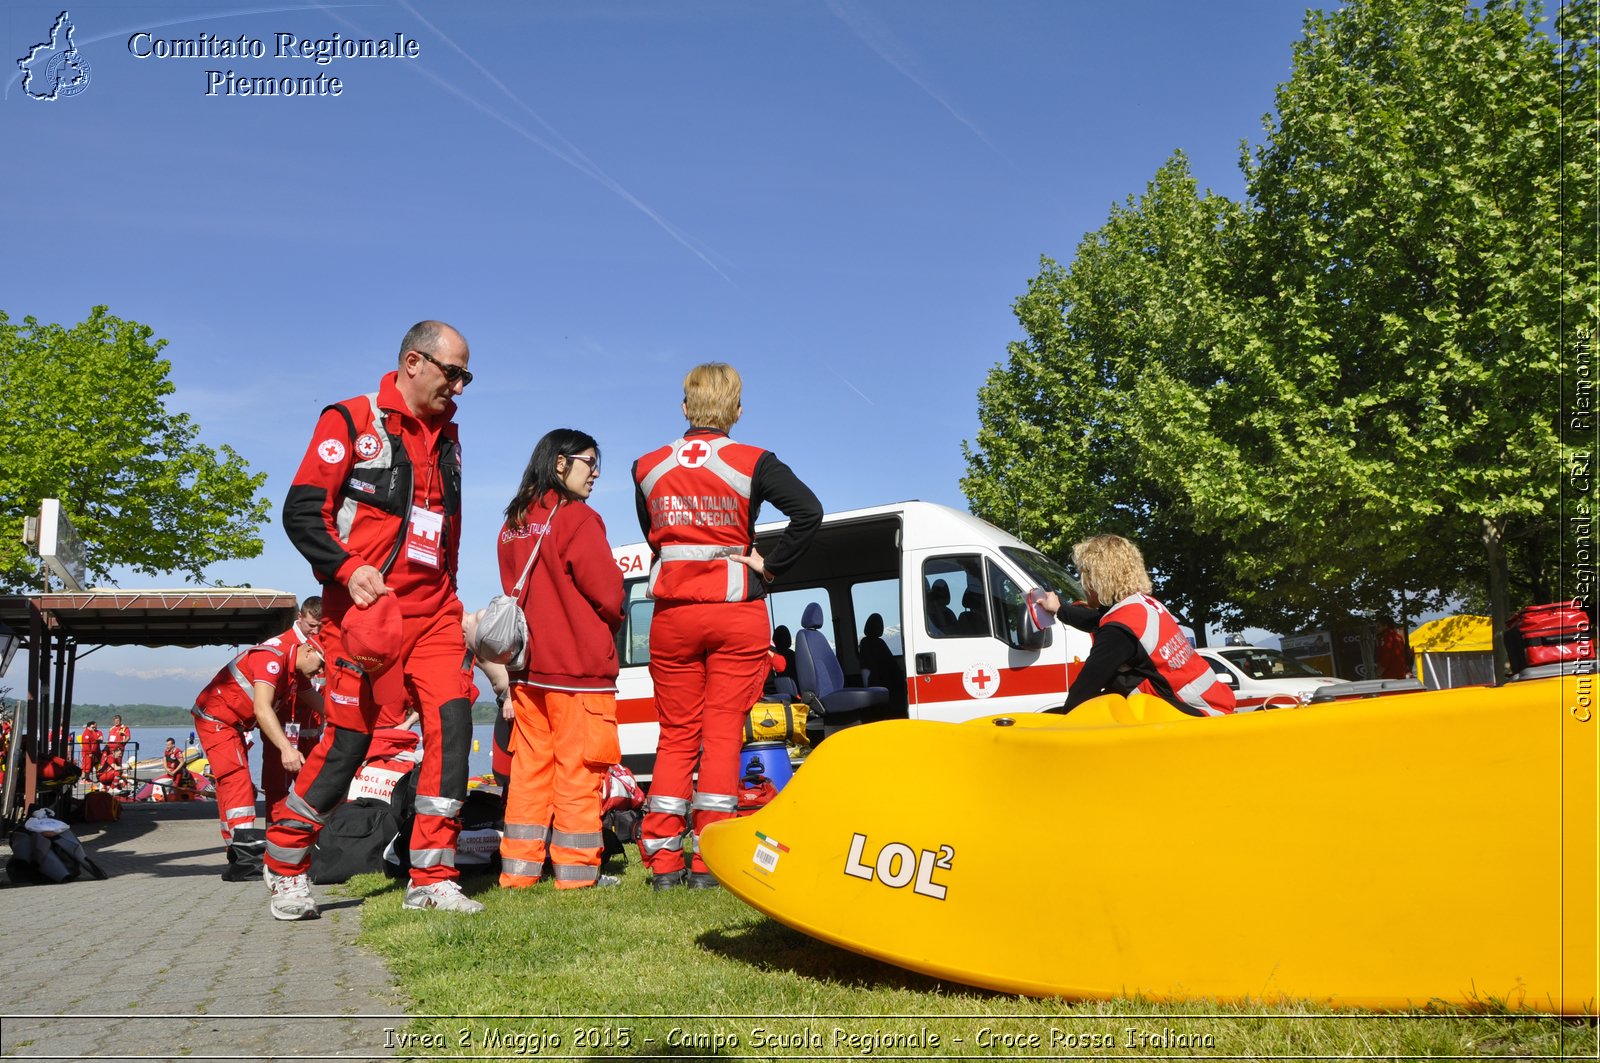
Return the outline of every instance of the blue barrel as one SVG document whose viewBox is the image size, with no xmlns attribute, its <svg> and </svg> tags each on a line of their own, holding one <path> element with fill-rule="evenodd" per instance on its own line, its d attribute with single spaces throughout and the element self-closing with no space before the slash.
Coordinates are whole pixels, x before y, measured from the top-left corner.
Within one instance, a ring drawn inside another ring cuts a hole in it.
<svg viewBox="0 0 1600 1063">
<path fill-rule="evenodd" d="M 793 776 L 786 743 L 778 741 L 767 741 L 747 744 L 740 754 L 740 771 L 741 777 L 759 774 L 770 780 L 775 789 L 781 790 Z"/>
</svg>

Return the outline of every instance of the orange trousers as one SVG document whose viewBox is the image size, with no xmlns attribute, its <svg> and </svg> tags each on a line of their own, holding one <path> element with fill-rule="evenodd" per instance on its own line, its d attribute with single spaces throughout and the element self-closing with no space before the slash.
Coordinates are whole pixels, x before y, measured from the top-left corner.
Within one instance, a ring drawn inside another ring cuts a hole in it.
<svg viewBox="0 0 1600 1063">
<path fill-rule="evenodd" d="M 614 692 L 575 692 L 551 690 L 518 683 L 511 688 L 515 715 L 510 740 L 511 759 L 504 832 L 500 850 L 502 860 L 501 887 L 528 887 L 538 882 L 548 855 L 557 889 L 588 888 L 598 880 L 603 846 L 601 815 L 605 782 L 610 765 L 621 761 Z"/>
</svg>

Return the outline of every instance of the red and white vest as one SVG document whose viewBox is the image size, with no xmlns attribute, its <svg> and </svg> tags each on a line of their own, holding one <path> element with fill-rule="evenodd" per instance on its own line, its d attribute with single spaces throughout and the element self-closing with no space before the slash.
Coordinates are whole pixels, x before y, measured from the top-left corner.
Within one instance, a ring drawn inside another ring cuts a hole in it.
<svg viewBox="0 0 1600 1063">
<path fill-rule="evenodd" d="M 1211 666 L 1196 652 L 1172 615 L 1160 602 L 1148 595 L 1134 594 L 1113 605 L 1100 620 L 1100 626 L 1116 624 L 1131 632 L 1154 668 L 1170 688 L 1170 694 L 1180 703 L 1201 714 L 1210 716 L 1231 714 L 1236 706 L 1233 691 L 1219 679 Z M 1139 688 L 1156 696 L 1167 697 L 1168 693 L 1147 679 Z"/>
<path fill-rule="evenodd" d="M 635 465 L 635 479 L 648 511 L 651 527 L 646 535 L 654 556 L 647 592 L 656 600 L 687 602 L 742 602 L 762 597 L 761 581 L 747 565 L 731 559 L 750 550 L 752 525 L 752 481 L 757 464 L 765 451 L 718 434 L 693 433 L 641 457 Z"/>
</svg>

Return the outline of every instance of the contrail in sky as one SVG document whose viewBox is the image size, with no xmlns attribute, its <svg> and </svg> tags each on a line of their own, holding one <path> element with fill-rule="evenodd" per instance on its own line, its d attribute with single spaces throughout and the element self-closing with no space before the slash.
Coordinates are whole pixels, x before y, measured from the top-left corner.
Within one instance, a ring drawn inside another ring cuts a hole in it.
<svg viewBox="0 0 1600 1063">
<path fill-rule="evenodd" d="M 726 281 L 733 284 L 732 279 L 688 238 L 604 171 L 519 97 L 494 74 L 405 0 L 399 0 L 400 5 L 476 69 L 508 98 L 533 118 L 560 143 L 560 147 L 551 144 L 439 78 L 424 68 L 417 68 L 463 100 L 517 132 L 532 143 L 596 181 L 648 217 L 677 242 L 692 253 Z"/>
<path fill-rule="evenodd" d="M 848 387 L 871 405 L 877 405 L 874 401 L 849 380 L 836 370 L 830 367 L 830 371 L 836 376 Z"/>
<path fill-rule="evenodd" d="M 826 0 L 829 9 L 864 43 L 889 65 L 943 107 L 949 114 L 966 127 L 986 145 L 1009 163 L 1010 158 L 994 144 L 983 131 L 960 111 L 921 75 L 910 52 L 893 32 L 868 14 L 850 7 L 840 0 Z"/>
</svg>

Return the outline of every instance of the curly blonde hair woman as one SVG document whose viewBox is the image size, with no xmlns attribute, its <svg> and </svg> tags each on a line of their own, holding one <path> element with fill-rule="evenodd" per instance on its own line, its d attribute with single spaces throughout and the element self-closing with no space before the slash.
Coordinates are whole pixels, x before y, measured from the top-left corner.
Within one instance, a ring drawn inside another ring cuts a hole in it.
<svg viewBox="0 0 1600 1063">
<path fill-rule="evenodd" d="M 1040 603 L 1064 622 L 1095 635 L 1092 650 L 1069 688 L 1067 700 L 1058 712 L 1068 712 L 1083 702 L 1107 692 L 1127 694 L 1137 690 L 1163 698 L 1185 713 L 1200 716 L 1232 714 L 1235 702 L 1232 690 L 1220 681 L 1207 662 L 1194 649 L 1171 613 L 1151 595 L 1152 583 L 1142 555 L 1136 544 L 1116 534 L 1103 534 L 1077 543 L 1072 554 L 1088 599 L 1087 605 L 1064 605 L 1052 591 Z"/>
</svg>

